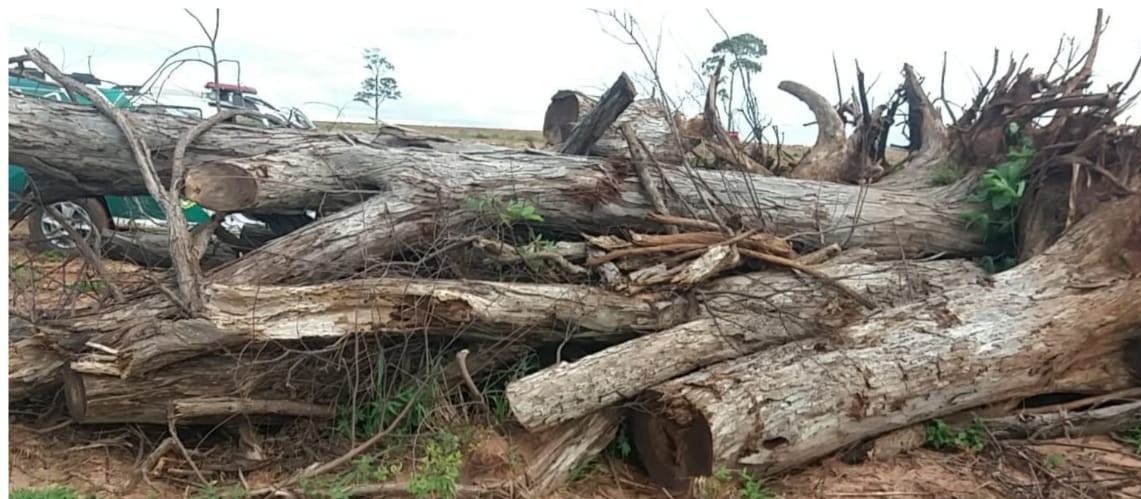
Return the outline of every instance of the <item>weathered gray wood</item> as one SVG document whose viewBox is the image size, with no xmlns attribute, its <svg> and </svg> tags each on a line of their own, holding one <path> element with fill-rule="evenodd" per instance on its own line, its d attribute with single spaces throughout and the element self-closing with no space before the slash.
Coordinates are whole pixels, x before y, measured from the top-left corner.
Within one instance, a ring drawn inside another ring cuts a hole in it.
<svg viewBox="0 0 1141 499">
<path fill-rule="evenodd" d="M 374 278 L 305 286 L 207 285 L 204 317 L 193 320 L 163 320 L 177 312 L 173 305 L 144 299 L 134 304 L 140 314 L 128 309 L 115 309 L 103 315 L 59 322 L 73 326 L 102 327 L 104 332 L 93 339 L 103 347 L 81 356 L 71 366 L 76 371 L 137 378 L 184 359 L 256 342 L 334 339 L 354 334 L 375 333 L 393 335 L 428 334 L 499 340 L 524 330 L 527 336 L 518 340 L 530 343 L 565 340 L 569 326 L 577 339 L 618 342 L 646 332 L 655 331 L 688 321 L 690 306 L 681 298 L 630 297 L 586 286 L 385 278 Z"/>
<path fill-rule="evenodd" d="M 634 100 L 636 93 L 633 83 L 626 74 L 622 73 L 616 82 L 603 94 L 594 108 L 574 126 L 571 132 L 560 146 L 560 153 L 574 155 L 586 155 L 595 144 Z"/>
<path fill-rule="evenodd" d="M 645 217 L 654 210 L 633 173 L 602 160 L 454 143 L 392 132 L 371 143 L 356 142 L 337 135 L 313 132 L 218 127 L 204 134 L 188 153 L 187 194 L 208 209 L 225 201 L 227 207 L 253 211 L 344 204 L 377 192 L 369 199 L 319 220 L 213 272 L 213 280 L 263 283 L 326 280 L 348 275 L 410 248 L 432 244 L 432 234 L 459 227 L 469 232 L 474 214 L 459 211 L 473 199 L 520 200 L 534 204 L 547 228 L 590 233 L 601 227 L 623 226 L 648 232 L 662 228 Z M 699 185 L 681 168 L 667 167 L 664 178 L 685 200 L 667 199 L 671 213 L 688 213 L 687 206 L 697 210 L 696 216 L 711 220 L 702 198 L 710 199 L 724 218 L 737 214 L 747 226 L 765 227 L 779 235 L 793 234 L 810 249 L 835 242 L 874 249 L 889 258 L 945 252 L 951 255 L 974 255 L 984 251 L 977 232 L 966 228 L 961 213 L 968 209 L 959 190 L 871 189 L 862 195 L 858 186 L 814 182 L 732 172 L 698 171 Z M 116 132 L 105 119 L 82 107 L 15 97 L 10 99 L 10 148 L 15 159 L 45 164 L 82 179 L 83 189 L 123 192 L 132 181 L 132 162 L 113 146 Z M 149 142 L 161 151 L 174 141 L 168 134 L 189 128 L 191 122 L 158 115 L 135 116 Z M 67 123 L 67 140 L 56 140 Z"/>
<path fill-rule="evenodd" d="M 166 424 L 172 405 L 185 411 L 187 416 L 178 422 L 186 424 L 206 424 L 219 422 L 231 418 L 235 405 L 217 403 L 226 399 L 247 399 L 248 416 L 259 421 L 283 420 L 280 414 L 291 408 L 297 411 L 324 405 L 331 413 L 330 401 L 348 372 L 331 369 L 310 371 L 324 380 L 308 378 L 304 383 L 290 383 L 290 364 L 297 364 L 298 358 L 283 360 L 279 357 L 275 362 L 226 356 L 205 356 L 171 365 L 144 378 L 122 378 L 110 375 L 81 373 L 69 370 L 63 372 L 63 389 L 69 413 L 74 421 L 85 424 L 136 423 Z M 329 387 L 322 393 L 313 393 L 313 387 Z M 213 407 L 215 413 L 208 413 L 208 407 Z"/>
<path fill-rule="evenodd" d="M 612 158 L 629 159 L 629 150 L 619 130 L 622 125 L 630 125 L 660 163 L 679 164 L 683 154 L 673 130 L 677 118 L 667 119 L 658 100 L 647 98 L 633 101 L 590 149 L 590 155 Z M 548 144 L 558 147 L 569 137 L 575 125 L 585 119 L 601 100 L 578 91 L 560 90 L 553 96 L 545 114 L 543 132 Z"/>
<path fill-rule="evenodd" d="M 529 431 L 538 431 L 636 396 L 646 389 L 703 367 L 802 338 L 821 335 L 862 317 L 859 306 L 833 288 L 800 278 L 785 271 L 774 270 L 719 280 L 700 290 L 702 314 L 698 320 L 618 344 L 573 362 L 553 366 L 508 384 L 506 393 L 514 418 Z M 849 264 L 821 267 L 821 271 L 854 289 L 884 308 L 910 302 L 929 294 L 973 282 L 983 276 L 977 266 L 965 261 L 952 260 L 910 264 L 901 263 Z"/>
<path fill-rule="evenodd" d="M 860 440 L 932 418 L 1007 399 L 1034 395 L 1065 377 L 1069 383 L 1088 386 L 1109 385 L 1126 378 L 1120 351 L 1124 338 L 1141 325 L 1141 197 L 1117 201 L 1072 227 L 1068 235 L 1046 252 L 988 280 L 947 290 L 913 304 L 890 309 L 842 330 L 829 341 L 814 339 L 790 343 L 715 365 L 651 388 L 637 406 L 646 408 L 646 453 L 662 447 L 668 438 L 682 439 L 675 453 L 699 457 L 658 473 L 673 478 L 709 473 L 714 465 L 746 466 L 767 474 L 802 465 Z M 662 428 L 674 428 L 671 436 L 660 435 Z"/>
</svg>

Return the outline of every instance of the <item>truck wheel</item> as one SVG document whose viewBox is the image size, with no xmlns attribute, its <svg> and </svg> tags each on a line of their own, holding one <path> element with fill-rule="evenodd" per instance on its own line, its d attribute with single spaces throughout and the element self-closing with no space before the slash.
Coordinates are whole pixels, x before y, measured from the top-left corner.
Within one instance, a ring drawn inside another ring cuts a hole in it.
<svg viewBox="0 0 1141 499">
<path fill-rule="evenodd" d="M 98 252 L 98 236 L 111 226 L 109 216 L 103 206 L 97 199 L 88 198 L 78 200 L 57 202 L 52 205 L 88 242 Z M 70 236 L 62 224 L 52 217 L 41 207 L 32 212 L 28 221 L 32 247 L 41 250 L 59 250 L 68 252 L 76 250 L 76 243 Z"/>
</svg>

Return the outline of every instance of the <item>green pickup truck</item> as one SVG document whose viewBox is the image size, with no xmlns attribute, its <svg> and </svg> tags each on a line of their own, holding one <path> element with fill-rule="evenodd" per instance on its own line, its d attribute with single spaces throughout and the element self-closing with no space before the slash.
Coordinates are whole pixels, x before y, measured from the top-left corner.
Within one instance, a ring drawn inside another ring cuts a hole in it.
<svg viewBox="0 0 1141 499">
<path fill-rule="evenodd" d="M 135 230 L 165 230 L 166 219 L 156 200 L 149 195 L 127 196 L 106 196 L 63 201 L 52 204 L 71 225 L 87 238 L 108 230 L 124 231 Z M 215 111 L 211 99 L 200 98 L 201 107 L 182 105 L 165 106 L 152 98 L 136 99 L 138 105 L 131 103 L 135 88 L 108 84 L 88 74 L 74 73 L 69 76 L 101 93 L 116 107 L 146 112 L 165 112 L 186 117 L 188 108 L 199 119 Z M 17 57 L 10 59 L 8 84 L 9 92 L 21 95 L 91 105 L 86 98 L 76 95 L 74 101 L 60 85 L 51 81 L 38 69 L 25 67 L 26 58 Z M 76 245 L 60 223 L 42 208 L 28 206 L 30 212 L 27 216 L 32 246 L 43 249 L 73 250 Z M 287 215 L 269 220 L 255 220 L 239 215 L 230 215 L 223 223 L 224 230 L 239 238 L 248 227 L 262 233 L 257 239 L 263 240 L 292 230 L 312 218 L 302 213 L 300 223 L 298 215 Z M 264 125 L 309 128 L 314 125 L 299 111 L 291 108 L 286 118 L 277 109 L 251 96 L 245 106 L 255 108 L 270 118 Z M 24 167 L 9 163 L 9 217 L 16 213 L 33 189 Z M 182 205 L 184 215 L 191 226 L 208 221 L 212 212 L 186 199 Z M 216 89 L 212 83 L 206 86 L 211 91 L 237 93 L 237 101 L 242 102 L 241 91 L 256 93 L 252 88 L 223 85 L 224 89 Z M 279 223 L 283 218 L 287 222 L 284 227 Z M 267 222 L 271 234 L 265 234 Z"/>
</svg>

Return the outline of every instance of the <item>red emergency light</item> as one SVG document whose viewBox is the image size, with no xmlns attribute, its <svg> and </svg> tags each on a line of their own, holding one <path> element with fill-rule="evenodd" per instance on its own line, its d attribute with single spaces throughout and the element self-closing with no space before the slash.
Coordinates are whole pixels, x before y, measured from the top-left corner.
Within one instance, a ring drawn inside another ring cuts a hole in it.
<svg viewBox="0 0 1141 499">
<path fill-rule="evenodd" d="M 212 81 L 206 82 L 205 88 L 211 90 L 218 89 L 222 91 L 227 91 L 251 94 L 257 94 L 257 90 L 253 87 L 222 83 L 220 84 L 216 84 Z"/>
</svg>

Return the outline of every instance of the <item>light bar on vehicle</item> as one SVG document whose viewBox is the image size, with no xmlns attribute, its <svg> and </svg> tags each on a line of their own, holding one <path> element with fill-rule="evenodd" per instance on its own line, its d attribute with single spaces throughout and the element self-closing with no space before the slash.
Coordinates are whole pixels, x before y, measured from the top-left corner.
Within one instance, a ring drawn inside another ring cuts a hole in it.
<svg viewBox="0 0 1141 499">
<path fill-rule="evenodd" d="M 212 90 L 216 88 L 223 91 L 240 92 L 240 93 L 257 94 L 257 90 L 253 87 L 222 83 L 216 84 L 212 81 L 206 82 L 205 88 Z"/>
</svg>

